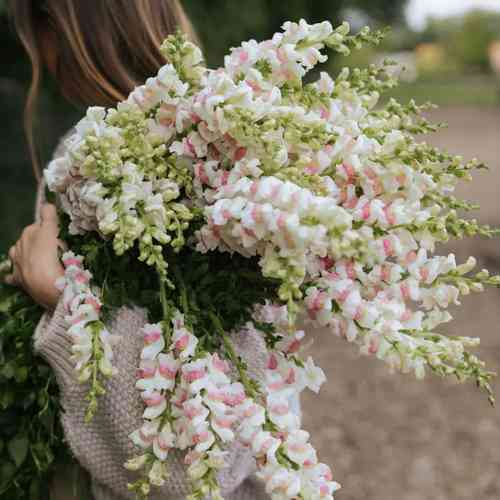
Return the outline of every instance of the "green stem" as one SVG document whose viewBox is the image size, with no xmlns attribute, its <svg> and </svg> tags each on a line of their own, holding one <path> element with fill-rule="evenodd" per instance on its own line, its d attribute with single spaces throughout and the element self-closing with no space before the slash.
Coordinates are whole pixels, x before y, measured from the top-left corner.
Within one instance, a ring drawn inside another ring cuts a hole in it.
<svg viewBox="0 0 500 500">
<path fill-rule="evenodd" d="M 186 285 L 179 269 L 174 262 L 171 267 L 173 271 L 175 278 L 180 289 L 180 296 L 181 306 L 187 322 L 188 318 L 189 308 L 189 304 Z"/>
<path fill-rule="evenodd" d="M 228 336 L 225 332 L 218 316 L 213 311 L 209 311 L 209 316 L 215 328 L 221 337 L 226 351 L 230 360 L 237 369 L 242 385 L 243 385 L 248 396 L 254 398 L 258 395 L 258 391 L 256 390 L 252 381 L 248 376 L 242 363 L 235 351 L 233 345 Z"/>
<path fill-rule="evenodd" d="M 88 397 L 89 399 L 89 403 L 85 417 L 85 422 L 89 423 L 94 416 L 97 408 L 98 384 L 98 378 L 99 364 L 100 352 L 98 338 L 99 328 L 97 324 L 89 325 L 92 330 L 92 353 L 93 357 L 92 366 L 92 383 L 90 392 Z"/>
<path fill-rule="evenodd" d="M 166 409 L 161 418 L 159 429 L 162 431 L 167 422 L 168 423 L 173 424 L 174 419 L 173 418 L 171 412 L 171 404 L 170 397 L 168 400 Z M 171 393 L 173 392 L 171 391 L 167 391 Z"/>
<path fill-rule="evenodd" d="M 163 316 L 165 320 L 169 319 L 170 309 L 169 311 L 169 306 L 166 295 L 166 285 L 164 281 L 165 280 L 162 280 L 161 276 L 159 276 L 160 298 L 160 300 L 162 307 Z"/>
<path fill-rule="evenodd" d="M 164 280 L 159 275 L 160 300 L 162 308 L 163 318 L 162 324 L 162 328 L 167 348 L 171 347 L 170 346 L 171 336 L 171 322 L 170 324 L 171 316 L 170 307 L 169 303 L 167 299 L 166 288 L 166 284 Z"/>
</svg>

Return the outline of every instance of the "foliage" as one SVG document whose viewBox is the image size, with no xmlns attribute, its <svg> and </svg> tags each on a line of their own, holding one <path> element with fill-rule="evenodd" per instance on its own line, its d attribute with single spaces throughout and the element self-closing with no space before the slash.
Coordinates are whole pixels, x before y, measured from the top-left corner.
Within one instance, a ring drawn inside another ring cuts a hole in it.
<svg viewBox="0 0 500 500">
<path fill-rule="evenodd" d="M 223 321 L 224 330 L 229 331 L 240 326 L 250 319 L 250 312 L 253 305 L 274 294 L 277 285 L 275 281 L 262 277 L 254 272 L 256 265 L 255 259 L 245 258 L 238 254 L 218 253 L 210 254 L 210 259 L 205 255 L 186 250 L 178 254 L 170 252 L 167 258 L 169 271 L 176 288 L 168 293 L 168 297 L 179 309 L 183 308 L 177 291 L 183 287 L 187 289 L 190 298 L 189 309 L 198 322 L 196 330 L 202 335 L 211 329 L 212 321 L 209 317 L 209 311 L 215 312 Z M 138 260 L 139 253 L 137 246 L 117 258 L 111 242 L 102 240 L 94 232 L 79 236 L 72 236 L 63 229 L 61 237 L 75 253 L 85 255 L 85 265 L 93 275 L 94 282 L 103 284 L 101 292 L 105 317 L 109 318 L 116 309 L 123 305 L 134 305 L 147 308 L 152 321 L 160 321 L 163 317 L 158 287 L 157 277 L 146 264 Z M 67 214 L 61 213 L 62 227 L 67 228 L 69 223 Z"/>
<path fill-rule="evenodd" d="M 48 498 L 48 488 L 50 475 L 56 461 L 71 461 L 58 417 L 59 407 L 58 387 L 52 370 L 43 360 L 34 354 L 32 343 L 33 332 L 42 314 L 42 309 L 20 290 L 0 283 L 0 498 L 8 500 Z"/>
<path fill-rule="evenodd" d="M 479 72 L 486 73 L 491 70 L 489 61 L 488 50 L 490 43 L 500 37 L 500 14 L 488 11 L 474 10 L 462 16 L 443 19 L 432 19 L 422 35 L 422 40 L 442 44 L 445 48 L 448 55 L 460 65 L 462 69 L 468 72 Z"/>
</svg>

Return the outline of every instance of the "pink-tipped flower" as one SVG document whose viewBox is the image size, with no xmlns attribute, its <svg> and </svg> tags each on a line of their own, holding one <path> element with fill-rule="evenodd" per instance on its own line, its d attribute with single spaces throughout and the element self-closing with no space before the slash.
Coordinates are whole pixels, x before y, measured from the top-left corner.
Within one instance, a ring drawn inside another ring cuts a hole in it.
<svg viewBox="0 0 500 500">
<path fill-rule="evenodd" d="M 144 402 L 147 406 L 158 406 L 162 404 L 165 400 L 165 396 L 158 392 L 148 392 L 150 391 L 142 393 L 142 398 Z"/>
<path fill-rule="evenodd" d="M 155 438 L 153 442 L 153 449 L 154 453 L 159 460 L 166 460 L 169 451 L 175 446 L 176 442 L 175 435 L 172 430 L 170 424 L 167 423 Z"/>
<path fill-rule="evenodd" d="M 224 403 L 232 407 L 239 405 L 246 400 L 246 394 L 243 385 L 240 383 L 232 383 L 226 387 L 224 395 Z"/>
<path fill-rule="evenodd" d="M 155 359 L 160 352 L 162 352 L 165 346 L 165 342 L 162 331 L 162 328 L 160 324 L 145 324 L 141 330 L 144 338 L 145 346 L 141 353 L 141 359 Z"/>
<path fill-rule="evenodd" d="M 168 354 L 160 353 L 158 356 L 158 370 L 160 375 L 165 378 L 169 380 L 175 380 L 178 371 L 180 367 L 180 361 L 175 359 L 172 354 Z"/>
</svg>

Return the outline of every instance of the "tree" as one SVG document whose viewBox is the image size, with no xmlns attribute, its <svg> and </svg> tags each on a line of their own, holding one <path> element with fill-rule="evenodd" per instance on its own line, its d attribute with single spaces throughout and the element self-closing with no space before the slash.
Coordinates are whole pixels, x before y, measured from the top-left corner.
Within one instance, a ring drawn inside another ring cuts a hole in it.
<svg viewBox="0 0 500 500">
<path fill-rule="evenodd" d="M 454 33 L 450 41 L 450 52 L 457 57 L 464 67 L 485 72 L 491 71 L 488 52 L 489 47 L 492 42 L 500 37 L 500 15 L 490 12 L 477 10 L 471 12 L 464 16 L 459 30 Z"/>
<path fill-rule="evenodd" d="M 439 43 L 445 48 L 450 58 L 457 62 L 460 67 L 469 72 L 490 72 L 488 49 L 492 41 L 500 39 L 500 15 L 494 12 L 475 10 L 457 18 L 457 16 L 439 20 L 435 19 L 431 20 L 422 35 L 422 40 Z"/>
</svg>

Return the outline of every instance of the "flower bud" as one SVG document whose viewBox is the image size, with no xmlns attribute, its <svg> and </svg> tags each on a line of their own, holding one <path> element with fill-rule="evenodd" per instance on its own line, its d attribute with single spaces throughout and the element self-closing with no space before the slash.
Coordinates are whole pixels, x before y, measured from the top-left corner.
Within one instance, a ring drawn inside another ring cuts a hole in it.
<svg viewBox="0 0 500 500">
<path fill-rule="evenodd" d="M 459 291 L 461 295 L 467 295 L 470 293 L 470 289 L 468 285 L 464 282 L 463 281 L 459 281 L 457 284 Z"/>
<path fill-rule="evenodd" d="M 88 381 L 92 373 L 92 369 L 91 366 L 85 366 L 81 371 L 78 377 L 78 381 L 81 383 Z"/>
<path fill-rule="evenodd" d="M 128 470 L 132 471 L 136 471 L 140 470 L 144 467 L 147 462 L 148 455 L 144 454 L 145 455 L 138 456 L 128 460 L 129 461 L 125 462 L 124 467 Z"/>
</svg>

